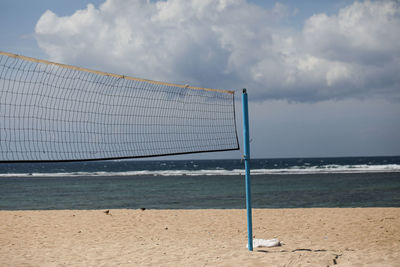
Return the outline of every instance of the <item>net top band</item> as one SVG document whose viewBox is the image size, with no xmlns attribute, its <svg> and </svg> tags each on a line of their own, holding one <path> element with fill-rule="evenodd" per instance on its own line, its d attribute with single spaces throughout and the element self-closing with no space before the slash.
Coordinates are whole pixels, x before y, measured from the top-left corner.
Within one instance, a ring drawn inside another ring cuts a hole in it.
<svg viewBox="0 0 400 267">
<path fill-rule="evenodd" d="M 0 55 L 4 55 L 9 57 L 16 58 L 28 61 L 46 64 L 51 65 L 55 65 L 64 68 L 92 73 L 100 75 L 108 76 L 117 78 L 130 80 L 150 83 L 152 84 L 170 86 L 175 87 L 186 88 L 196 90 L 211 91 L 229 94 L 234 94 L 236 91 L 229 90 L 217 89 L 197 87 L 193 86 L 164 82 L 145 79 L 121 75 L 94 70 L 65 64 L 57 63 L 45 60 L 14 54 L 6 52 L 0 51 Z"/>
</svg>

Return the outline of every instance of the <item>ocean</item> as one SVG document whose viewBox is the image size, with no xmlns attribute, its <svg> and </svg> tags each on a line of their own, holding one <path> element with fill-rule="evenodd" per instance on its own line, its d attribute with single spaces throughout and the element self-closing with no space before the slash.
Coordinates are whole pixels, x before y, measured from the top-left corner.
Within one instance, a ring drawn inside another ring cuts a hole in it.
<svg viewBox="0 0 400 267">
<path fill-rule="evenodd" d="M 245 208 L 244 162 L 235 159 L 229 160 L 136 160 L 58 163 L 0 163 L 0 210 L 91 209 L 140 209 L 209 209 L 213 208 L 232 209 Z M 323 207 L 400 207 L 400 156 L 394 157 L 363 157 L 317 158 L 255 159 L 251 159 L 252 195 L 252 204 L 254 208 L 300 208 Z"/>
</svg>

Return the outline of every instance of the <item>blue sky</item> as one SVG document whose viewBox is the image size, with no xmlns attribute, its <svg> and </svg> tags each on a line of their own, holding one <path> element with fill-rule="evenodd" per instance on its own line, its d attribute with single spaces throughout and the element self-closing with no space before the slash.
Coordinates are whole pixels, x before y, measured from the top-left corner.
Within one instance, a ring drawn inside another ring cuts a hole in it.
<svg viewBox="0 0 400 267">
<path fill-rule="evenodd" d="M 263 1 L 259 0 L 203 1 L 201 5 L 191 1 L 175 0 L 164 1 L 155 9 L 155 2 L 110 0 L 102 6 L 103 1 L 0 0 L 0 50 L 69 64 L 139 77 L 209 87 L 214 87 L 234 90 L 247 87 L 249 92 L 252 151 L 253 157 L 300 157 L 400 155 L 400 48 L 400 4 L 396 1 Z M 214 153 L 212 157 L 223 158 L 240 156 L 240 152 Z"/>
</svg>

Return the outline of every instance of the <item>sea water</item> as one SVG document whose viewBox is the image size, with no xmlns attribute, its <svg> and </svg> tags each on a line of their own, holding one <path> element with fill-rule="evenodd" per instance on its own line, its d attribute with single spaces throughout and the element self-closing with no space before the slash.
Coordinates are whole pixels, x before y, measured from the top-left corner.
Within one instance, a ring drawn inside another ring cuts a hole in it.
<svg viewBox="0 0 400 267">
<path fill-rule="evenodd" d="M 109 209 L 120 208 L 135 209 L 139 208 L 156 209 L 245 208 L 244 163 L 240 160 L 125 160 L 119 161 L 44 163 L 28 163 L 0 164 L 0 209 L 6 210 L 37 209 Z M 361 207 L 400 207 L 400 157 L 351 157 L 347 158 L 300 158 L 278 159 L 251 159 L 252 189 L 252 204 L 256 208 Z"/>
</svg>

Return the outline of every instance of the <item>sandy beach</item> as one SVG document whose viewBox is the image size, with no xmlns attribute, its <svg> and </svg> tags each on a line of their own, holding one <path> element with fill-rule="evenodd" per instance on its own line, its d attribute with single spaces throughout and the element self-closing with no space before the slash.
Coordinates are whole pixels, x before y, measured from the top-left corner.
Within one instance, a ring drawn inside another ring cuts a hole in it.
<svg viewBox="0 0 400 267">
<path fill-rule="evenodd" d="M 253 209 L 254 238 L 270 239 L 277 238 L 283 242 L 283 246 L 270 248 L 258 248 L 251 252 L 246 249 L 247 240 L 246 217 L 246 210 L 110 210 L 108 214 L 103 210 L 10 211 L 0 211 L 0 266 L 7 266 L 335 266 L 400 266 L 400 208 L 315 208 L 311 209 Z"/>
</svg>

